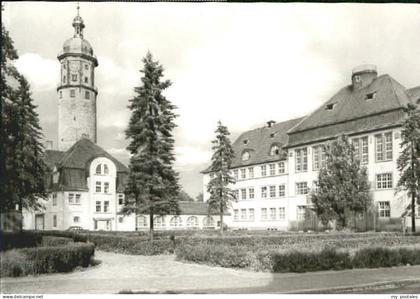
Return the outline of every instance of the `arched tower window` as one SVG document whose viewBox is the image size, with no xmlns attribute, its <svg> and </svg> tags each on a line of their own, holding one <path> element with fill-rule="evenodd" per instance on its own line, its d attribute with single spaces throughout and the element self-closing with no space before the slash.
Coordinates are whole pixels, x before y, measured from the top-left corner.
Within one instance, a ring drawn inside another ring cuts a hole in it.
<svg viewBox="0 0 420 299">
<path fill-rule="evenodd" d="M 214 227 L 214 220 L 212 216 L 208 216 L 204 218 L 203 221 L 203 226 L 206 227 Z"/>
<path fill-rule="evenodd" d="M 198 227 L 198 218 L 195 216 L 190 216 L 187 220 L 187 224 L 186 222 L 187 227 Z"/>
<path fill-rule="evenodd" d="M 104 174 L 107 174 L 105 175 L 109 174 L 109 169 L 107 164 L 104 164 Z"/>
<path fill-rule="evenodd" d="M 98 164 L 95 171 L 95 174 L 102 174 L 102 172 L 101 168 L 102 164 Z"/>
<path fill-rule="evenodd" d="M 182 220 L 180 216 L 173 216 L 170 220 L 170 226 L 173 227 L 181 227 L 182 225 Z"/>
</svg>

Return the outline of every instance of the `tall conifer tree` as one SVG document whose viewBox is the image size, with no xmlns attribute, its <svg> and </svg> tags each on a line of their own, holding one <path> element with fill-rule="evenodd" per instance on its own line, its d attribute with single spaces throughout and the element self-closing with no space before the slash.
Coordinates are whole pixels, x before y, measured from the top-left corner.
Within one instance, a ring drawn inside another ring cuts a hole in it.
<svg viewBox="0 0 420 299">
<path fill-rule="evenodd" d="M 125 194 L 127 198 L 126 204 L 123 210 L 125 213 L 148 214 L 150 226 L 150 239 L 153 240 L 154 222 L 154 215 L 179 214 L 178 203 L 177 199 L 180 188 L 178 184 L 178 174 L 173 170 L 174 154 L 174 140 L 172 132 L 176 126 L 174 122 L 176 116 L 173 111 L 176 107 L 168 101 L 162 93 L 172 84 L 169 80 L 161 81 L 164 69 L 157 61 L 153 61 L 150 51 L 143 60 L 144 66 L 142 70 L 141 86 L 135 88 L 135 96 L 130 101 L 129 108 L 132 112 L 125 138 L 131 140 L 127 148 L 131 155 L 129 168 L 130 172 Z"/>
<path fill-rule="evenodd" d="M 401 136 L 402 141 L 401 143 L 402 151 L 397 161 L 397 167 L 401 174 L 398 183 L 398 188 L 408 191 L 408 194 L 411 198 L 411 218 L 412 232 L 416 232 L 415 213 L 416 200 L 418 205 L 420 202 L 420 111 L 414 104 L 409 104 L 404 110 L 407 116 L 406 120 L 404 121 Z"/>
<path fill-rule="evenodd" d="M 28 82 L 13 66 L 13 62 L 18 56 L 8 32 L 2 27 L 2 38 L 1 53 L 2 57 L 1 96 L 1 136 L 0 167 L 1 189 L 0 193 L 1 199 L 0 203 L 2 210 L 12 210 L 17 204 L 21 212 L 23 208 L 39 208 L 38 198 L 46 198 L 45 183 L 46 166 L 43 159 L 42 133 L 36 108 L 32 99 Z"/>
<path fill-rule="evenodd" d="M 235 155 L 229 138 L 230 134 L 227 127 L 225 126 L 219 121 L 218 126 L 215 132 L 217 137 L 212 142 L 213 146 L 212 147 L 213 153 L 211 161 L 211 166 L 210 171 L 215 175 L 208 184 L 207 189 L 210 195 L 208 202 L 209 206 L 209 211 L 217 211 L 220 216 L 220 232 L 223 236 L 223 217 L 229 206 L 232 200 L 235 200 L 234 190 L 230 189 L 230 185 L 236 183 L 230 172 L 231 165 Z"/>
</svg>

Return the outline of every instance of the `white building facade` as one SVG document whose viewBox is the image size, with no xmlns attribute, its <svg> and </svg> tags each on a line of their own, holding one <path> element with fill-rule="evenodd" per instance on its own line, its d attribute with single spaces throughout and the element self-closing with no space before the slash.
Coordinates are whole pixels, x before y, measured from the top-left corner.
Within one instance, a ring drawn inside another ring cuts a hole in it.
<svg viewBox="0 0 420 299">
<path fill-rule="evenodd" d="M 400 154 L 401 126 L 404 116 L 401 108 L 409 103 L 420 104 L 420 87 L 407 89 L 387 75 L 377 76 L 376 66 L 364 66 L 355 69 L 352 74 L 352 84 L 342 89 L 322 106 L 306 117 L 279 123 L 269 121 L 265 127 L 243 133 L 233 144 L 236 157 L 232 166 L 232 172 L 237 182 L 232 187 L 236 192 L 237 201 L 233 203 L 230 211 L 232 215 L 229 226 L 235 229 L 266 229 L 287 230 L 293 228 L 297 222 L 304 220 L 306 208 L 311 205 L 309 193 L 312 188 L 316 188 L 318 172 L 325 162 L 323 144 L 343 134 L 349 136 L 361 162 L 367 169 L 372 198 L 381 220 L 400 218 L 410 202 L 405 192 L 395 192 L 399 176 L 397 161 Z M 212 175 L 209 169 L 203 172 L 203 193 L 208 200 L 207 185 Z M 420 216 L 420 210 L 417 206 L 417 215 Z"/>
</svg>

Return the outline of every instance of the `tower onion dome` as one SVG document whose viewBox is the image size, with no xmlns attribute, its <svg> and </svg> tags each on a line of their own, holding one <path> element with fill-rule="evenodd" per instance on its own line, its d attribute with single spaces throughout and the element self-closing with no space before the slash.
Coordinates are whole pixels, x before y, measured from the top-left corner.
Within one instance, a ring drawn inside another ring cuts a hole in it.
<svg viewBox="0 0 420 299">
<path fill-rule="evenodd" d="M 69 55 L 80 54 L 84 55 L 88 59 L 92 59 L 97 67 L 97 61 L 95 56 L 93 52 L 93 49 L 89 42 L 83 38 L 83 30 L 85 27 L 83 19 L 79 16 L 79 6 L 77 16 L 73 20 L 72 25 L 74 28 L 74 34 L 72 38 L 66 40 L 63 45 L 63 51 L 59 54 L 59 58 Z"/>
</svg>

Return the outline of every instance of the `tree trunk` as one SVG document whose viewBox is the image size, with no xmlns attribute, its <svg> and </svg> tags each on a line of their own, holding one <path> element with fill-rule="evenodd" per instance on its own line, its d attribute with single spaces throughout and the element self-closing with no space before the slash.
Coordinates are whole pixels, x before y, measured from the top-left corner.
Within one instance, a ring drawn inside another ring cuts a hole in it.
<svg viewBox="0 0 420 299">
<path fill-rule="evenodd" d="M 150 241 L 153 241 L 154 239 L 154 215 L 153 208 L 150 209 L 149 218 L 150 225 L 149 228 L 149 235 Z"/>
<path fill-rule="evenodd" d="M 220 233 L 222 237 L 224 233 L 223 230 L 223 215 L 224 211 L 223 210 L 223 205 L 221 201 L 220 210 Z"/>
<path fill-rule="evenodd" d="M 416 231 L 415 220 L 415 216 L 416 190 L 414 187 L 412 191 L 411 189 L 412 200 L 411 201 L 412 223 L 411 222 L 412 228 L 412 232 L 415 233 Z M 414 170 L 415 164 L 414 162 L 416 158 L 417 159 L 414 154 L 414 146 L 412 142 L 411 147 L 411 166 L 413 174 L 413 178 L 417 177 L 416 176 L 415 169 Z"/>
</svg>

